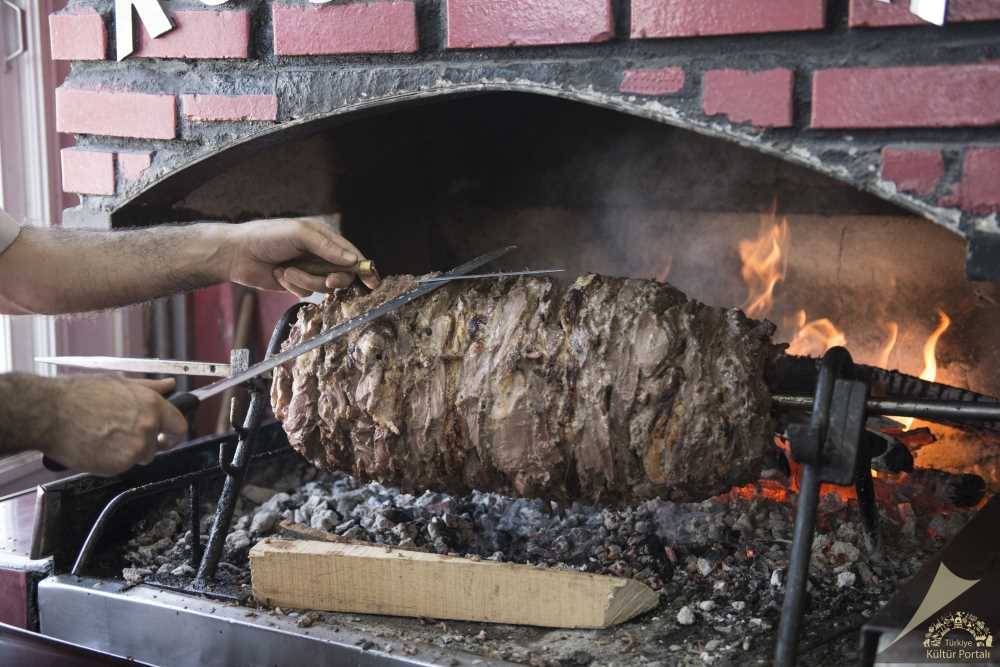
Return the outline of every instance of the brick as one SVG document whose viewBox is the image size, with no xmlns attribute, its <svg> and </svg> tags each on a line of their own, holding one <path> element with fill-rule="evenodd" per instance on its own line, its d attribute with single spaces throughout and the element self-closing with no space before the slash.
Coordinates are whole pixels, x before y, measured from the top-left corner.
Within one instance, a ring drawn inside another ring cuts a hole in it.
<svg viewBox="0 0 1000 667">
<path fill-rule="evenodd" d="M 118 169 L 125 180 L 134 181 L 141 178 L 143 172 L 150 167 L 152 158 L 152 152 L 123 152 L 118 154 Z"/>
<path fill-rule="evenodd" d="M 894 26 L 931 25 L 909 11 L 909 2 L 884 3 L 877 0 L 851 0 L 849 7 L 849 27 L 889 27 Z M 949 0 L 947 7 L 946 23 L 994 20 L 1000 20 L 1000 0 Z"/>
<path fill-rule="evenodd" d="M 633 94 L 655 96 L 671 94 L 679 91 L 684 87 L 685 75 L 684 70 L 679 67 L 668 67 L 659 69 L 627 70 L 619 87 L 620 92 Z"/>
<path fill-rule="evenodd" d="M 274 51 L 276 55 L 325 55 L 359 53 L 410 53 L 418 50 L 418 35 L 414 2 L 399 0 L 324 5 L 288 4 L 276 2 L 272 5 L 272 13 L 274 36 Z"/>
<path fill-rule="evenodd" d="M 93 134 L 135 138 L 172 139 L 176 136 L 176 96 L 125 92 L 88 90 L 68 88 L 64 85 L 56 89 L 56 111 L 57 131 L 67 133 Z"/>
<path fill-rule="evenodd" d="M 887 147 L 882 150 L 881 178 L 894 182 L 898 190 L 928 196 L 933 193 L 944 174 L 944 166 L 942 154 L 939 150 L 925 150 Z"/>
<path fill-rule="evenodd" d="M 1000 62 L 987 64 L 881 68 L 845 68 L 821 70 L 814 73 L 812 83 L 812 128 L 954 127 L 994 125 L 1000 123 Z"/>
<path fill-rule="evenodd" d="M 793 125 L 793 72 L 787 69 L 777 69 L 758 71 L 725 69 L 706 72 L 703 77 L 703 112 L 708 115 L 725 114 L 732 122 L 747 122 L 760 127 L 787 127 Z"/>
<path fill-rule="evenodd" d="M 631 36 L 636 39 L 702 36 L 817 30 L 825 27 L 826 0 L 631 0 Z"/>
<path fill-rule="evenodd" d="M 133 57 L 158 58 L 229 59 L 243 59 L 248 57 L 250 40 L 250 17 L 247 11 L 233 10 L 219 11 L 195 10 L 174 12 L 169 15 L 174 25 L 174 29 L 158 38 L 150 38 L 146 30 L 139 30 L 138 47 Z"/>
<path fill-rule="evenodd" d="M 32 593 L 33 586 L 28 584 L 28 572 L 21 570 L 2 568 L 0 572 L 0 622 L 26 629 L 33 629 L 29 621 L 28 600 L 34 597 Z M 10 654 L 11 649 L 7 648 L 4 653 Z M 25 649 L 26 652 L 32 649 Z"/>
<path fill-rule="evenodd" d="M 978 213 L 987 213 L 1000 211 L 1000 148 L 967 148 L 965 155 L 960 190 L 960 202 L 961 208 Z"/>
<path fill-rule="evenodd" d="M 611 0 L 575 0 L 571 3 L 564 0 L 447 0 L 447 47 L 451 49 L 544 45 L 603 42 L 612 38 L 614 29 Z"/>
<path fill-rule="evenodd" d="M 64 192 L 83 194 L 104 195 L 115 195 L 114 153 L 105 151 L 90 150 L 77 148 L 66 148 L 61 150 L 62 176 L 62 186 Z"/>
<path fill-rule="evenodd" d="M 61 13 L 49 15 L 49 23 L 51 56 L 52 60 L 102 60 L 106 58 L 108 38 L 106 27 L 102 16 L 92 8 L 85 7 Z"/>
<path fill-rule="evenodd" d="M 199 121 L 275 121 L 277 117 L 278 98 L 273 95 L 253 95 L 233 96 L 211 95 L 181 95 L 183 115 L 190 120 Z"/>
</svg>

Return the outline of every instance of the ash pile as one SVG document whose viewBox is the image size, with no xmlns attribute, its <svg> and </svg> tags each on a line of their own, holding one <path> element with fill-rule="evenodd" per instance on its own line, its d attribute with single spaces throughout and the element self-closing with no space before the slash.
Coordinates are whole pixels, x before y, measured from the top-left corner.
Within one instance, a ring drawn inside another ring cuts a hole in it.
<svg viewBox="0 0 1000 667">
<path fill-rule="evenodd" d="M 384 639 L 383 650 L 404 651 L 415 643 L 449 646 L 483 656 L 534 665 L 599 664 L 770 664 L 784 589 L 784 579 L 794 519 L 795 494 L 788 490 L 789 479 L 772 470 L 769 479 L 700 502 L 688 503 L 655 500 L 613 509 L 575 503 L 566 505 L 478 492 L 459 497 L 441 493 L 408 494 L 376 483 L 362 484 L 345 474 L 324 473 L 298 462 L 281 471 L 262 471 L 245 487 L 219 570 L 219 587 L 248 597 L 251 584 L 246 552 L 261 538 L 282 532 L 282 523 L 294 523 L 357 540 L 442 553 L 637 578 L 662 593 L 659 608 L 624 625 L 598 631 L 564 630 L 259 608 L 247 613 L 295 615 L 303 626 L 319 623 L 357 627 Z M 975 509 L 945 504 L 932 513 L 921 506 L 925 485 L 909 484 L 903 479 L 894 483 L 878 480 L 883 539 L 879 553 L 870 555 L 855 501 L 832 492 L 822 496 L 814 546 L 801 656 L 811 664 L 840 664 L 856 650 L 858 628 L 932 555 L 963 527 Z M 133 536 L 122 548 L 126 581 L 153 581 L 173 586 L 189 586 L 194 573 L 183 498 L 165 501 L 135 526 Z M 203 543 L 212 507 L 205 505 Z"/>
</svg>

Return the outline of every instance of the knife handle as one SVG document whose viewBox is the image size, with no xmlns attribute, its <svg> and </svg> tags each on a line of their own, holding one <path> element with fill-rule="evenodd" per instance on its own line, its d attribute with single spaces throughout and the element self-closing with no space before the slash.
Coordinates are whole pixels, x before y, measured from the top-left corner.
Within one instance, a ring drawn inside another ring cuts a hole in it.
<svg viewBox="0 0 1000 667">
<path fill-rule="evenodd" d="M 169 397 L 168 401 L 182 413 L 189 422 L 193 421 L 194 414 L 197 408 L 200 404 L 200 400 L 195 394 L 188 392 L 178 392 Z"/>
<path fill-rule="evenodd" d="M 192 393 L 186 392 L 179 392 L 169 397 L 168 401 L 182 413 L 189 422 L 192 421 L 195 412 L 200 403 L 200 399 Z M 44 467 L 48 470 L 54 472 L 61 472 L 67 470 L 68 468 L 52 459 L 47 456 L 43 456 L 42 462 Z"/>
</svg>

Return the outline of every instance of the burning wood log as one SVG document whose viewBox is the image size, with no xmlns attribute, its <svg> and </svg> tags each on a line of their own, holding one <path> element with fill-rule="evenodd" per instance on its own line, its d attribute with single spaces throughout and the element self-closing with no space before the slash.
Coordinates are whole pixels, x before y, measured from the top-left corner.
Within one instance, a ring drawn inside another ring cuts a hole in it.
<svg viewBox="0 0 1000 667">
<path fill-rule="evenodd" d="M 651 281 L 586 275 L 561 294 L 552 281 L 539 277 L 453 284 L 341 340 L 303 356 L 275 373 L 271 400 L 293 446 L 316 466 L 413 489 L 435 488 L 461 493 L 477 487 L 514 495 L 611 502 L 650 498 L 701 499 L 757 478 L 774 429 L 764 369 L 772 352 L 773 324 L 748 319 L 742 312 L 710 307 L 689 299 L 677 289 Z M 394 276 L 369 295 L 358 289 L 342 290 L 319 306 L 303 309 L 287 344 L 294 344 L 413 287 L 414 276 Z"/>
</svg>

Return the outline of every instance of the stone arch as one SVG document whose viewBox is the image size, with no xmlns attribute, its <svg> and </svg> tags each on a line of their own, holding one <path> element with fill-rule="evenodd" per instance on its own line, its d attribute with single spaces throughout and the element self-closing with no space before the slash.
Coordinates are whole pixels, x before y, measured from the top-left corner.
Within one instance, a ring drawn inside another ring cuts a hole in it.
<svg viewBox="0 0 1000 667">
<path fill-rule="evenodd" d="M 521 93 L 551 97 L 635 116 L 733 143 L 780 159 L 842 182 L 923 217 L 960 236 L 965 236 L 959 225 L 960 210 L 941 208 L 897 190 L 892 183 L 876 179 L 859 180 L 850 170 L 826 156 L 817 153 L 796 136 L 782 137 L 751 127 L 690 116 L 658 101 L 602 92 L 590 87 L 584 89 L 524 80 L 502 80 L 473 83 L 453 83 L 442 80 L 432 86 L 367 98 L 276 124 L 264 130 L 236 138 L 199 153 L 178 153 L 169 169 L 139 183 L 139 189 L 118 200 L 110 213 L 114 225 L 123 211 L 164 202 L 189 183 L 222 167 L 234 164 L 249 154 L 293 137 L 304 136 L 380 113 L 395 113 L 414 105 L 444 101 L 485 93 Z"/>
</svg>

